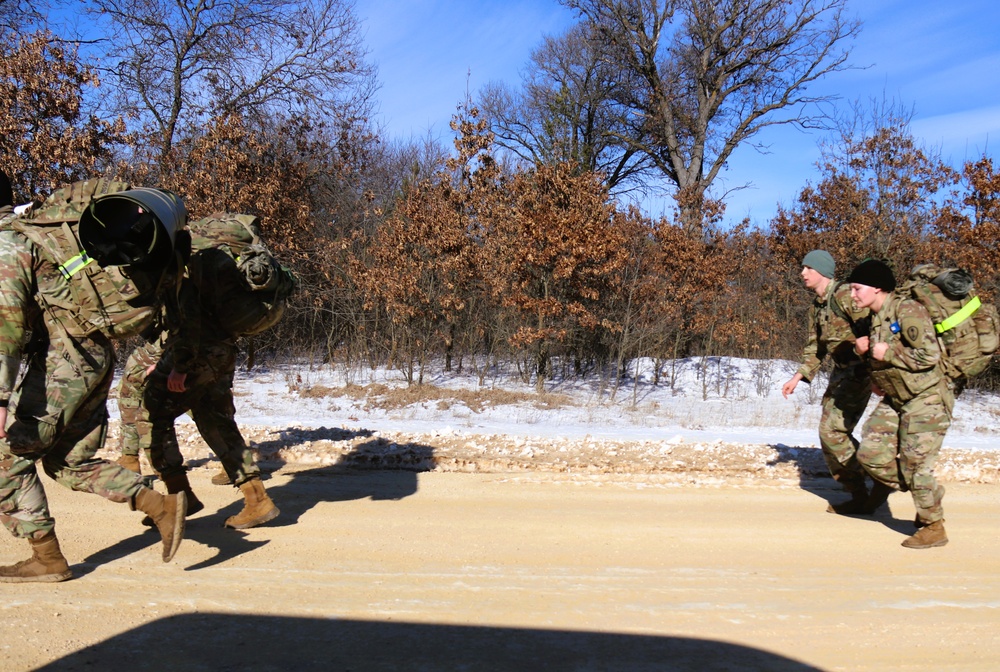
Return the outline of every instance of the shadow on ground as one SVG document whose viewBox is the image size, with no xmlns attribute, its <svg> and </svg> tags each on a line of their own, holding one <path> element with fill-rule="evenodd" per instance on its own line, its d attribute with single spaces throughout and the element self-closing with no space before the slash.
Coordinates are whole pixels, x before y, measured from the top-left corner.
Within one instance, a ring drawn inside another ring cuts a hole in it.
<svg viewBox="0 0 1000 672">
<path fill-rule="evenodd" d="M 803 489 L 823 500 L 822 508 L 829 504 L 838 503 L 846 500 L 850 497 L 830 475 L 822 455 L 821 449 L 812 447 L 797 447 L 771 443 L 770 447 L 777 452 L 776 458 L 769 462 L 769 466 L 784 463 L 794 464 L 798 472 L 800 485 Z M 883 505 L 872 515 L 857 515 L 848 516 L 861 522 L 876 522 L 906 536 L 913 534 L 915 530 L 912 519 L 898 519 L 894 517 L 887 506 Z M 909 497 L 909 495 L 895 493 L 892 498 Z"/>
<path fill-rule="evenodd" d="M 160 619 L 61 658 L 36 670 L 67 672 L 81 670 L 120 669 L 125 660 L 142 661 L 137 665 L 146 672 L 301 671 L 347 672 L 471 670 L 480 671 L 515 671 L 544 670 L 548 672 L 622 670 L 637 672 L 658 670 L 710 672 L 716 670 L 803 672 L 820 669 L 769 652 L 719 641 L 591 632 L 255 616 L 227 614 L 194 614 Z"/>
</svg>

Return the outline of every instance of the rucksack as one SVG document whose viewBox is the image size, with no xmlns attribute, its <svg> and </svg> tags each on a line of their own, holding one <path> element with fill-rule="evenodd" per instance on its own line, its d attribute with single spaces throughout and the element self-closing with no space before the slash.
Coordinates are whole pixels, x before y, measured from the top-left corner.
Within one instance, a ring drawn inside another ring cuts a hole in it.
<svg viewBox="0 0 1000 672">
<path fill-rule="evenodd" d="M 104 232 L 117 225 L 119 220 L 103 216 L 107 197 L 113 196 L 126 204 L 132 198 L 133 208 L 142 198 L 167 199 L 167 208 L 175 210 L 162 216 L 173 218 L 169 226 L 182 225 L 185 214 L 181 202 L 174 195 L 156 190 L 131 189 L 128 183 L 99 178 L 73 183 L 57 190 L 40 204 L 33 204 L 23 215 L 4 221 L 4 227 L 17 231 L 34 244 L 51 265 L 51 269 L 36 278 L 39 301 L 43 310 L 73 337 L 84 337 L 100 332 L 116 340 L 138 334 L 157 317 L 167 285 L 174 285 L 180 276 L 180 266 L 173 248 L 173 228 L 156 249 L 154 259 L 150 259 L 152 250 L 142 250 L 142 264 L 129 265 L 124 251 L 115 248 L 116 241 L 106 237 L 100 241 L 102 248 L 96 249 L 82 242 L 88 239 L 98 241 Z M 81 219 L 90 216 L 89 233 L 81 234 Z M 147 226 L 159 227 L 156 217 L 148 217 Z M 111 264 L 102 258 L 105 253 L 117 256 Z M 112 212 L 120 207 L 118 201 L 109 208 Z M 107 221 L 96 219 L 97 209 Z M 129 227 L 121 227 L 116 236 Z"/>
<path fill-rule="evenodd" d="M 944 371 L 951 379 L 964 384 L 967 380 L 984 372 L 989 366 L 992 356 L 1000 346 L 1000 318 L 994 305 L 982 301 L 975 290 L 973 278 L 967 270 L 956 268 L 944 268 L 929 263 L 915 267 L 908 278 L 897 290 L 903 296 L 909 295 L 925 306 L 930 314 L 942 349 Z"/>
<path fill-rule="evenodd" d="M 291 270 L 279 263 L 261 239 L 259 219 L 250 215 L 230 213 L 216 213 L 189 224 L 192 243 L 192 256 L 188 263 L 188 274 L 198 287 L 202 299 L 220 326 L 233 336 L 245 336 L 257 334 L 276 324 L 283 315 L 287 299 L 297 287 L 297 278 Z"/>
</svg>

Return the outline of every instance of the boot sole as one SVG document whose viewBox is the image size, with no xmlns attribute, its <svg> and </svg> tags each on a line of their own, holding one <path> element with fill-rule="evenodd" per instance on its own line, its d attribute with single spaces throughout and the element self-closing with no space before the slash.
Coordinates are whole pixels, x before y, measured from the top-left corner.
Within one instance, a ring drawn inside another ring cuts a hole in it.
<svg viewBox="0 0 1000 672">
<path fill-rule="evenodd" d="M 242 530 L 252 528 L 270 521 L 276 518 L 280 514 L 280 510 L 275 505 L 271 510 L 259 517 L 245 523 L 238 525 L 231 524 L 227 521 L 224 526 L 233 529 Z"/>
<path fill-rule="evenodd" d="M 917 550 L 926 549 L 945 546 L 949 541 L 945 539 L 943 540 L 927 544 L 922 544 L 918 545 L 914 544 L 909 544 L 905 541 L 900 544 L 904 547 Z"/>
<path fill-rule="evenodd" d="M 35 582 L 48 583 L 61 582 L 73 578 L 71 570 L 64 571 L 66 572 L 41 575 L 29 577 L 12 576 L 8 577 L 0 577 L 0 583 L 18 583 Z"/>
<path fill-rule="evenodd" d="M 182 541 L 185 528 L 186 516 L 179 512 L 186 512 L 187 503 L 186 498 L 186 494 L 182 491 L 176 494 L 177 498 L 177 507 L 178 515 L 175 515 L 172 543 L 170 548 L 164 550 L 163 557 L 163 562 L 170 562 L 176 553 Z"/>
</svg>

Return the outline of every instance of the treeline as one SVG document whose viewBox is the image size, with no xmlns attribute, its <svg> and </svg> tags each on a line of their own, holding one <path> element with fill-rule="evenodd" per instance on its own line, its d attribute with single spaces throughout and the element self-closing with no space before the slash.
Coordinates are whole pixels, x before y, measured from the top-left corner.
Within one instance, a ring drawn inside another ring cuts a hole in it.
<svg viewBox="0 0 1000 672">
<path fill-rule="evenodd" d="M 868 256 L 888 260 L 901 279 L 917 262 L 956 264 L 972 270 L 983 296 L 996 301 L 1000 279 L 1000 180 L 988 156 L 955 168 L 919 147 L 909 132 L 906 115 L 889 106 L 854 112 L 867 123 L 844 124 L 824 149 L 820 177 L 763 227 L 727 220 L 724 204 L 700 193 L 692 203 L 680 196 L 675 217 L 651 218 L 609 191 L 607 176 L 570 161 L 514 162 L 498 143 L 490 124 L 471 101 L 460 107 L 453 123 L 456 138 L 453 152 L 430 143 L 388 144 L 372 129 L 355 97 L 337 115 L 281 112 L 269 107 L 209 106 L 200 120 L 174 126 L 133 124 L 92 102 L 99 74 L 62 41 L 45 31 L 28 36 L 6 33 L 0 46 L 0 162 L 13 179 L 17 199 L 41 198 L 61 183 L 101 173 L 180 193 L 194 218 L 219 210 L 259 215 L 269 244 L 303 281 L 282 324 L 253 341 L 257 355 L 309 357 L 354 365 L 396 367 L 418 384 L 430 367 L 489 374 L 499 364 L 512 366 L 540 387 L 552 375 L 601 376 L 614 386 L 628 379 L 631 363 L 643 356 L 663 361 L 702 355 L 797 359 L 805 340 L 805 314 L 812 299 L 798 278 L 804 253 L 822 247 L 836 257 L 839 276 Z"/>
</svg>

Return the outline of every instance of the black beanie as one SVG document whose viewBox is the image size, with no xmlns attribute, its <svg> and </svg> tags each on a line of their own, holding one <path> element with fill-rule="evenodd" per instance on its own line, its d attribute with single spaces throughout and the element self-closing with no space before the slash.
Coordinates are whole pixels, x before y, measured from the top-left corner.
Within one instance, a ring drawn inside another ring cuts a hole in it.
<svg viewBox="0 0 1000 672">
<path fill-rule="evenodd" d="M 11 185 L 7 174 L 2 170 L 0 170 L 0 207 L 7 206 L 13 206 L 13 195 Z"/>
<path fill-rule="evenodd" d="M 855 267 L 847 279 L 847 283 L 855 283 L 877 288 L 887 292 L 892 292 L 897 285 L 891 269 L 883 262 L 872 259 L 867 259 Z"/>
</svg>

